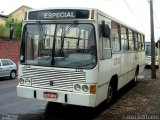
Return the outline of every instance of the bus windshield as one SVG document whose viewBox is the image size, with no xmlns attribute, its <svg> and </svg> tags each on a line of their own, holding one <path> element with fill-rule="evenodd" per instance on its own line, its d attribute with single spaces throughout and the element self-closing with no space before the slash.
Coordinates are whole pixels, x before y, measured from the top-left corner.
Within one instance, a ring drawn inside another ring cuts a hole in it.
<svg viewBox="0 0 160 120">
<path fill-rule="evenodd" d="M 33 65 L 42 66 L 56 67 L 77 68 L 90 69 L 94 67 L 95 66 L 97 61 L 96 54 L 96 48 L 95 31 L 94 26 L 91 24 L 84 24 L 76 23 L 72 22 L 74 23 L 55 24 L 29 23 L 24 26 L 24 28 L 22 38 L 21 53 L 20 58 L 21 64 Z"/>
</svg>

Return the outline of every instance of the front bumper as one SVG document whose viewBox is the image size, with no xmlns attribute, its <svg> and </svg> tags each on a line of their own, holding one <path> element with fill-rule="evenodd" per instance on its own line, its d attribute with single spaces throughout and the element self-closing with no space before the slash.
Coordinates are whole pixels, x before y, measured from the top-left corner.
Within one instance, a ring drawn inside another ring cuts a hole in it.
<svg viewBox="0 0 160 120">
<path fill-rule="evenodd" d="M 34 88 L 30 87 L 20 86 L 18 84 L 17 89 L 17 94 L 19 97 L 30 98 L 35 99 L 48 101 L 53 102 L 64 103 L 68 104 L 84 106 L 91 107 L 95 107 L 96 105 L 96 94 L 88 94 L 80 93 L 70 92 L 54 90 L 46 89 Z M 58 98 L 57 99 L 49 98 L 44 98 L 44 92 L 51 92 L 56 93 L 58 94 Z"/>
</svg>

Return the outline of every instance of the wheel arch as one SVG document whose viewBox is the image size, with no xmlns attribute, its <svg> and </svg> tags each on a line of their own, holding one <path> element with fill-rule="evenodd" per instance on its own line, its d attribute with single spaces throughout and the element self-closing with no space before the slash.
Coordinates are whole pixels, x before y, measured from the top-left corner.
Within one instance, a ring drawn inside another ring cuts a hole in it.
<svg viewBox="0 0 160 120">
<path fill-rule="evenodd" d="M 112 76 L 110 82 L 110 84 L 114 85 L 113 86 L 116 90 L 117 92 L 118 84 L 118 75 L 116 74 Z"/>
<path fill-rule="evenodd" d="M 136 70 L 138 76 L 139 73 L 139 65 L 137 65 Z"/>
<path fill-rule="evenodd" d="M 12 69 L 11 72 L 14 71 L 16 72 L 17 75 L 17 70 L 16 69 Z"/>
</svg>

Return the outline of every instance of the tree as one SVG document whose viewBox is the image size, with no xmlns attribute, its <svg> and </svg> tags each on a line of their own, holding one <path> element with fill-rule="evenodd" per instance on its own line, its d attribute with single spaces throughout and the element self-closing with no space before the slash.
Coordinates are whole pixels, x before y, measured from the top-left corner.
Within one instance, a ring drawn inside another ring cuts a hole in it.
<svg viewBox="0 0 160 120">
<path fill-rule="evenodd" d="M 14 30 L 13 31 L 14 38 L 15 37 L 19 37 L 17 38 L 21 37 L 22 21 L 20 21 L 16 19 L 14 19 L 10 17 L 10 18 L 7 19 L 5 23 L 5 26 L 10 30 L 12 26 Z"/>
<path fill-rule="evenodd" d="M 7 27 L 3 24 L 0 24 L 0 36 L 5 37 L 9 36 L 8 35 L 7 32 L 8 34 L 7 30 L 8 31 Z"/>
</svg>

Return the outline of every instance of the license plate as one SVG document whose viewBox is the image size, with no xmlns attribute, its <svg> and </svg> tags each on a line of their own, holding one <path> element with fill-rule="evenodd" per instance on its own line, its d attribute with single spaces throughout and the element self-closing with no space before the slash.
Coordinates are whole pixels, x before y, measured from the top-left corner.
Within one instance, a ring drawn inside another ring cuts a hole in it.
<svg viewBox="0 0 160 120">
<path fill-rule="evenodd" d="M 49 92 L 44 92 L 44 96 L 43 94 L 44 98 L 50 98 L 57 99 L 58 98 L 58 94 L 57 93 Z"/>
</svg>

